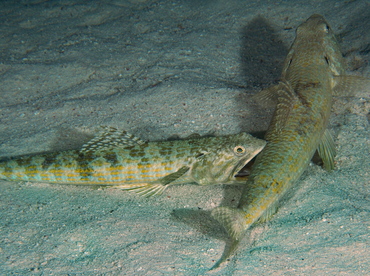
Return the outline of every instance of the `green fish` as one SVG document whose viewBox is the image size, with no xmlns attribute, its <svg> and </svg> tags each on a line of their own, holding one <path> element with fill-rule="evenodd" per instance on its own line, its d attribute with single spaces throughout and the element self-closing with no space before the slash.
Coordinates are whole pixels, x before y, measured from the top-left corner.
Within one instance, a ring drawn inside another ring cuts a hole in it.
<svg viewBox="0 0 370 276">
<path fill-rule="evenodd" d="M 220 137 L 209 137 L 157 142 L 145 142 L 124 131 L 119 131 L 114 128 L 107 128 L 103 133 L 94 138 L 83 146 L 81 150 L 73 150 L 12 158 L 0 161 L 0 179 L 15 181 L 24 181 L 69 184 L 100 185 L 105 185 L 128 190 L 135 190 L 140 194 L 148 196 L 159 194 L 167 187 L 174 184 L 195 183 L 200 185 L 219 184 L 235 184 L 243 182 L 243 178 L 236 177 L 237 173 L 257 154 L 261 151 L 265 144 L 264 140 L 255 138 L 246 133 L 242 133 Z"/>
<path fill-rule="evenodd" d="M 339 93 L 341 89 L 350 87 L 359 80 L 354 77 L 344 75 L 343 59 L 334 35 L 329 25 L 321 15 L 314 14 L 298 27 L 294 41 L 285 60 L 280 83 L 260 92 L 259 99 L 266 100 L 272 99 L 277 102 L 273 117 L 265 137 L 267 144 L 257 157 L 243 191 L 239 204 L 237 208 L 219 207 L 212 211 L 212 216 L 218 220 L 225 228 L 233 241 L 231 246 L 222 256 L 216 267 L 228 258 L 236 248 L 244 233 L 256 222 L 268 220 L 276 211 L 279 201 L 297 181 L 306 169 L 316 150 L 322 159 L 325 170 L 332 170 L 334 166 L 335 148 L 333 139 L 327 129 L 332 103 L 333 95 Z"/>
</svg>

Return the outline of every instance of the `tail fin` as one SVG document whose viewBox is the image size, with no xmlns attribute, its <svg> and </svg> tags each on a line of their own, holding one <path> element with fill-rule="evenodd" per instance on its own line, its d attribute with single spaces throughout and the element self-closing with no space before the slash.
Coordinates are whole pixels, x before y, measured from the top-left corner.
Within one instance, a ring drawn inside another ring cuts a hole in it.
<svg viewBox="0 0 370 276">
<path fill-rule="evenodd" d="M 220 259 L 211 269 L 212 270 L 217 268 L 235 253 L 243 234 L 248 227 L 245 220 L 245 216 L 243 211 L 239 209 L 227 207 L 218 207 L 212 211 L 211 215 L 221 224 L 222 224 L 228 233 L 232 240 L 228 242 L 225 249 L 223 254 Z"/>
<path fill-rule="evenodd" d="M 229 259 L 235 252 L 238 247 L 239 244 L 239 240 L 234 240 L 234 239 L 228 242 L 227 243 L 225 249 L 221 257 L 210 270 L 213 270 L 219 268 L 224 262 L 229 260 Z"/>
<path fill-rule="evenodd" d="M 215 209 L 214 209 L 211 214 L 220 224 L 222 224 L 228 233 L 230 237 L 237 241 L 239 240 L 244 232 L 248 227 L 246 224 L 245 220 L 245 216 L 243 211 L 239 209 L 227 207 L 219 207 Z"/>
</svg>

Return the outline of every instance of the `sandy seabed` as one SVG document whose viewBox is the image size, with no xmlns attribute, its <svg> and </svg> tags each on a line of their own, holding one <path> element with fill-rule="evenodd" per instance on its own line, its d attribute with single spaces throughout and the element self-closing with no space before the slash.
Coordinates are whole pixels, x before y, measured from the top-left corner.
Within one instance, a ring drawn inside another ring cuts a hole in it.
<svg viewBox="0 0 370 276">
<path fill-rule="evenodd" d="M 185 137 L 193 133 L 223 135 L 245 131 L 258 134 L 267 128 L 272 112 L 257 105 L 249 98 L 258 91 L 275 83 L 279 78 L 282 63 L 295 34 L 296 27 L 313 13 L 323 14 L 339 36 L 348 65 L 348 73 L 370 77 L 370 5 L 368 1 L 190 1 L 149 0 L 57 1 L 0 1 L 0 76 L 0 157 L 80 147 L 102 124 L 124 129 L 146 140 L 163 140 L 175 135 Z M 253 227 L 234 259 L 217 270 L 209 271 L 224 251 L 227 235 L 221 226 L 210 218 L 210 211 L 221 204 L 236 205 L 240 195 L 240 186 L 172 186 L 161 196 L 149 199 L 124 191 L 76 186 L 0 181 L 0 275 L 370 275 L 370 227 L 369 94 L 347 98 L 336 98 L 329 128 L 334 135 L 338 152 L 335 171 L 328 173 L 316 165 L 311 165 L 301 178 L 293 195 L 283 204 L 270 222 Z"/>
</svg>

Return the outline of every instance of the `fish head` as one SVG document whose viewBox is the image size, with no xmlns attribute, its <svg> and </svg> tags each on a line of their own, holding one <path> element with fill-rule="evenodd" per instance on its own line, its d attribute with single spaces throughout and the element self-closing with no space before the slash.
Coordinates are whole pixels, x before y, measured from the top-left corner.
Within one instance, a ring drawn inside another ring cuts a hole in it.
<svg viewBox="0 0 370 276">
<path fill-rule="evenodd" d="M 315 53 L 313 58 L 317 57 L 319 60 L 314 62 L 321 62 L 329 67 L 329 69 L 333 75 L 339 75 L 343 74 L 345 70 L 344 61 L 338 42 L 332 29 L 323 16 L 317 14 L 313 14 L 296 29 L 296 38 L 292 46 L 292 51 L 296 51 L 300 49 L 306 49 L 306 53 Z M 305 55 L 309 56 L 311 55 L 307 54 Z"/>
<path fill-rule="evenodd" d="M 265 141 L 254 137 L 246 133 L 239 133 L 239 134 L 220 137 L 212 137 L 213 140 L 201 147 L 202 152 L 198 156 L 193 164 L 191 171 L 191 174 L 194 180 L 201 185 L 220 184 L 231 184 L 241 182 L 241 178 L 235 178 L 238 173 L 248 162 L 262 150 L 266 143 Z"/>
</svg>

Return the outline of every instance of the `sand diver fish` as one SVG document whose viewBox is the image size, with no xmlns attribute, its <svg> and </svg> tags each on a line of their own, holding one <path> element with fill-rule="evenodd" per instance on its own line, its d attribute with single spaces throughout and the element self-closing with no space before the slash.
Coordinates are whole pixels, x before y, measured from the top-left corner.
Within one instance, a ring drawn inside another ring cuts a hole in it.
<svg viewBox="0 0 370 276">
<path fill-rule="evenodd" d="M 69 184 L 102 185 L 109 185 L 121 189 L 134 190 L 141 194 L 148 196 L 162 193 L 168 185 L 190 183 L 194 182 L 201 185 L 216 184 L 232 184 L 241 182 L 234 176 L 265 146 L 265 141 L 244 133 L 220 137 L 209 137 L 157 142 L 145 142 L 124 131 L 119 131 L 114 128 L 107 128 L 102 133 L 83 145 L 81 150 L 72 150 L 13 158 L 0 161 L 0 179 L 16 181 L 24 181 Z"/>
<path fill-rule="evenodd" d="M 268 220 L 276 211 L 279 200 L 292 186 L 302 174 L 307 167 L 316 150 L 322 159 L 325 170 L 332 170 L 334 166 L 335 149 L 333 140 L 330 134 L 326 129 L 331 109 L 333 95 L 340 93 L 340 89 L 348 87 L 352 83 L 356 82 L 356 77 L 344 75 L 343 59 L 332 30 L 321 15 L 314 14 L 298 27 L 296 31 L 296 37 L 285 60 L 280 83 L 260 92 L 259 99 L 275 98 L 277 105 L 271 122 L 265 137 L 267 144 L 257 157 L 251 171 L 251 174 L 244 186 L 241 198 L 237 208 L 219 207 L 212 211 L 212 215 L 224 226 L 234 243 L 225 252 L 215 267 L 222 263 L 232 254 L 243 235 L 255 222 Z"/>
</svg>

